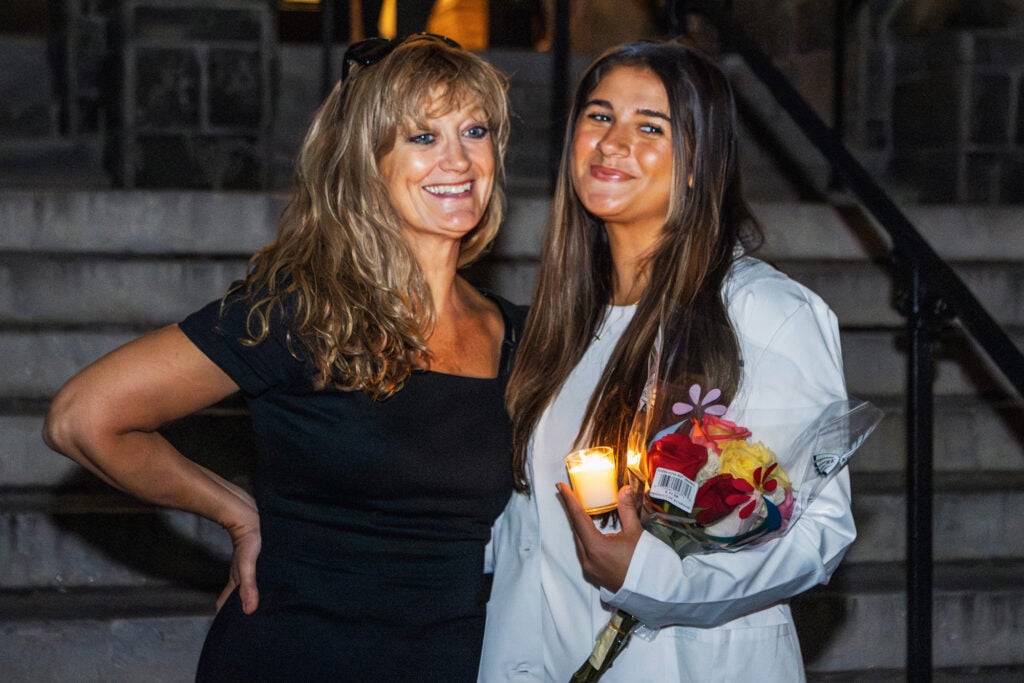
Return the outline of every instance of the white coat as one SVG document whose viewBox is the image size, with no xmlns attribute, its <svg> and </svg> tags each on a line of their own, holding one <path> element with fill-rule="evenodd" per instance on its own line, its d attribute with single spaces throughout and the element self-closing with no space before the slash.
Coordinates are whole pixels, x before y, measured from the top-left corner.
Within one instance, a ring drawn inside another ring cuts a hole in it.
<svg viewBox="0 0 1024 683">
<path fill-rule="evenodd" d="M 680 560 L 670 548 L 645 530 L 636 548 L 623 587 L 615 593 L 586 584 L 578 567 L 568 520 L 555 499 L 554 479 L 566 480 L 562 459 L 577 433 L 585 405 L 613 346 L 636 307 L 613 307 L 596 340 L 543 417 L 531 441 L 528 464 L 534 495 L 514 494 L 495 528 L 492 541 L 495 577 L 489 604 L 479 680 L 485 683 L 504 681 L 549 681 L 565 683 L 590 652 L 596 635 L 608 621 L 609 606 L 623 609 L 658 631 L 652 641 L 635 637 L 602 681 L 789 682 L 804 680 L 803 662 L 787 599 L 829 579 L 855 537 L 847 469 L 834 478 L 784 537 L 735 553 L 696 555 Z M 821 406 L 846 397 L 836 317 L 816 294 L 756 259 L 744 257 L 734 265 L 722 292 L 738 337 L 744 364 L 740 390 L 725 418 L 740 413 L 756 439 L 768 444 L 789 443 Z"/>
</svg>

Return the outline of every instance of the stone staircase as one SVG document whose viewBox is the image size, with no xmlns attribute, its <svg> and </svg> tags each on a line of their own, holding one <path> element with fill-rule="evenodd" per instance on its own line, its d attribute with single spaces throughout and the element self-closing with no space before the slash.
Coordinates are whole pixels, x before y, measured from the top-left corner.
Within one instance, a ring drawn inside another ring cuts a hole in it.
<svg viewBox="0 0 1024 683">
<path fill-rule="evenodd" d="M 44 446 L 38 436 L 50 396 L 65 379 L 102 353 L 154 326 L 172 322 L 224 291 L 244 270 L 246 257 L 271 237 L 284 197 L 289 159 L 318 96 L 316 48 L 286 45 L 281 48 L 282 91 L 275 134 L 274 189 L 267 192 L 112 190 L 96 155 L 72 165 L 52 127 L 9 127 L 0 146 L 0 354 L 6 369 L 0 376 L 0 671 L 6 681 L 189 681 L 226 569 L 227 537 L 220 529 L 191 516 L 143 506 L 110 490 Z M 761 255 L 823 295 L 840 318 L 850 393 L 882 406 L 888 417 L 851 463 L 860 536 L 832 583 L 794 600 L 810 678 L 823 681 L 904 680 L 906 602 L 903 591 L 905 443 L 903 421 L 905 361 L 902 320 L 892 309 L 893 283 L 880 230 L 839 197 L 831 203 L 798 201 L 799 192 L 777 178 L 754 140 L 747 140 L 750 192 L 770 235 Z M 1024 400 L 1013 395 L 954 324 L 944 330 L 937 360 L 934 653 L 935 680 L 1020 681 L 1024 672 Z M 510 215 L 492 255 L 472 272 L 475 280 L 519 302 L 528 301 L 547 204 L 546 57 L 497 51 L 486 56 L 513 75 L 512 101 L 519 116 L 510 161 Z M 907 206 L 907 213 L 1016 341 L 1024 347 L 1024 208 Z M 251 470 L 251 448 L 243 409 L 230 401 L 163 430 L 183 451 L 243 484 Z M 33 48 L 18 41 L 23 58 L 31 62 Z M 43 96 L 39 96 L 43 120 L 53 120 Z M 15 87 L 0 80 L 0 94 Z"/>
</svg>

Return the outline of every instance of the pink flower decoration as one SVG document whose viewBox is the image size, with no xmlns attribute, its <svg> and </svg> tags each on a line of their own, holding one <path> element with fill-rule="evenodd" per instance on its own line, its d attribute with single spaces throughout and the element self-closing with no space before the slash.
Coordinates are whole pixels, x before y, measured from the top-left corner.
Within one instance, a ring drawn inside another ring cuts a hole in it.
<svg viewBox="0 0 1024 683">
<path fill-rule="evenodd" d="M 727 409 L 724 405 L 715 403 L 721 396 L 721 391 L 717 388 L 712 389 L 701 399 L 701 386 L 695 383 L 690 387 L 689 392 L 690 403 L 680 402 L 674 403 L 671 408 L 673 415 L 682 416 L 693 411 L 693 419 L 699 420 L 706 414 L 718 416 L 724 415 Z"/>
</svg>

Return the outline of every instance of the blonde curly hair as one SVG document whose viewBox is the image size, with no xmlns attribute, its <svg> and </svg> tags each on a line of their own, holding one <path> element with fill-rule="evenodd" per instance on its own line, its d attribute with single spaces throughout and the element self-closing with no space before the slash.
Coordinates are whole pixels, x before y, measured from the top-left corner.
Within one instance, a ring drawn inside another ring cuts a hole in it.
<svg viewBox="0 0 1024 683">
<path fill-rule="evenodd" d="M 380 161 L 393 148 L 398 132 L 409 124 L 422 125 L 429 117 L 442 116 L 465 105 L 481 107 L 493 146 L 498 180 L 479 225 L 462 239 L 458 266 L 462 268 L 479 258 L 493 241 L 503 217 L 503 161 L 509 134 L 507 78 L 486 61 L 442 39 L 422 34 L 402 41 L 378 63 L 358 66 L 334 88 L 313 117 L 299 154 L 290 201 L 282 215 L 276 240 L 252 256 L 247 277 L 228 293 L 244 293 L 249 305 L 246 343 L 257 344 L 268 338 L 273 312 L 287 309 L 288 342 L 293 355 L 309 357 L 315 369 L 314 386 L 364 391 L 380 399 L 394 394 L 426 355 L 426 342 L 436 314 L 423 274 L 402 236 L 401 224 L 380 172 Z"/>
</svg>

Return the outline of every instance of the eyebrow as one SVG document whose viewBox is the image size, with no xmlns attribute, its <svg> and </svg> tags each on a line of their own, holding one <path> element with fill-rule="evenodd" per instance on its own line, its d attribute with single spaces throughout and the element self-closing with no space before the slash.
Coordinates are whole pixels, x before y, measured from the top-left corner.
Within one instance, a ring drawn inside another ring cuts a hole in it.
<svg viewBox="0 0 1024 683">
<path fill-rule="evenodd" d="M 670 116 L 658 110 L 643 108 L 638 108 L 635 113 L 645 116 L 662 119 L 670 122 L 671 120 Z M 583 109 L 593 105 L 600 106 L 609 109 L 615 109 L 608 100 L 593 99 L 586 102 Z"/>
</svg>

